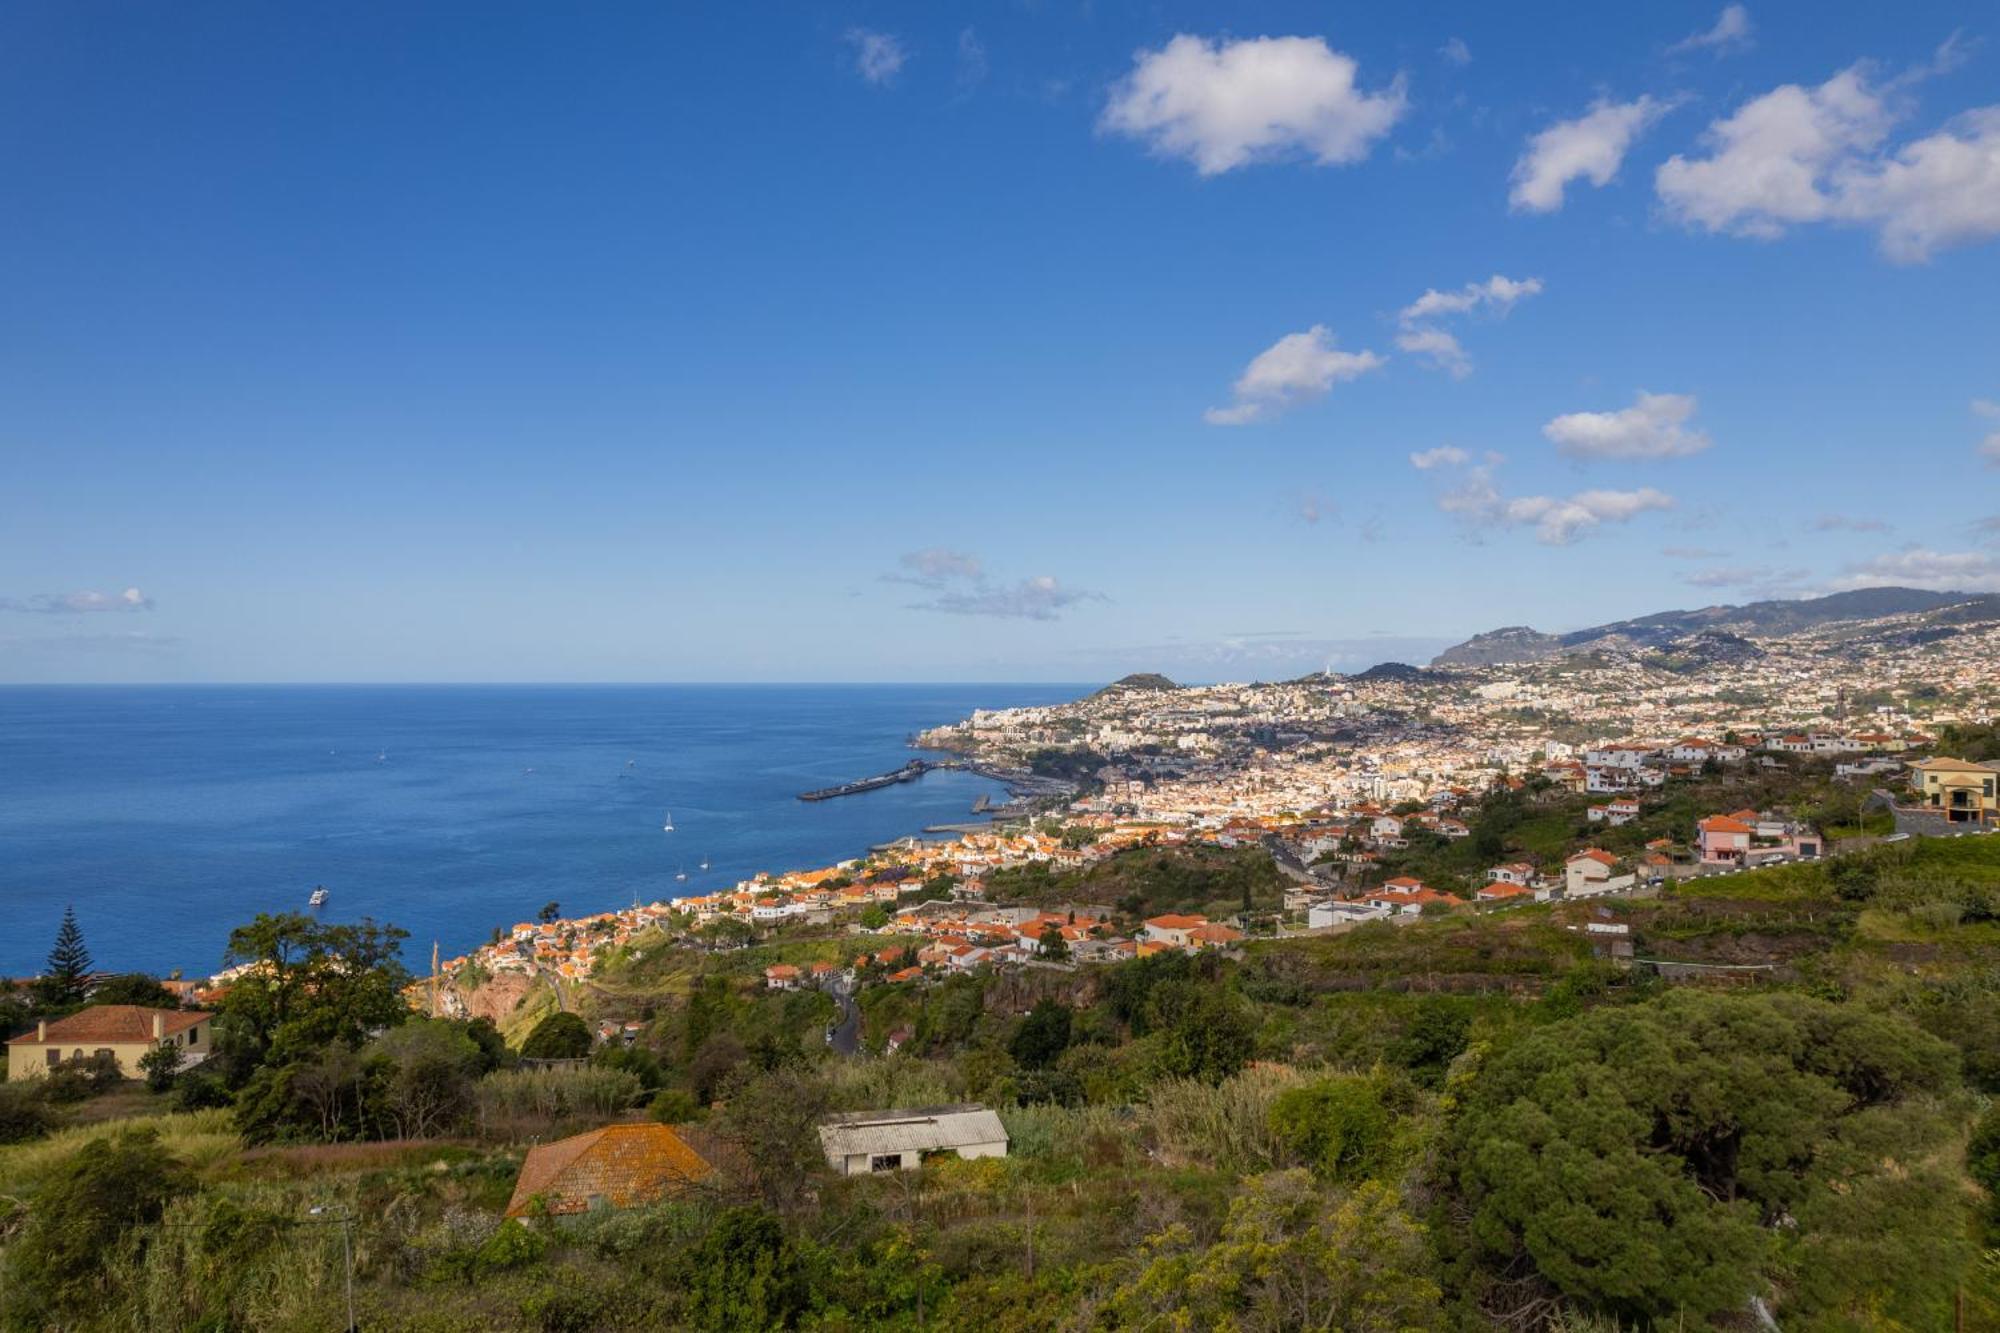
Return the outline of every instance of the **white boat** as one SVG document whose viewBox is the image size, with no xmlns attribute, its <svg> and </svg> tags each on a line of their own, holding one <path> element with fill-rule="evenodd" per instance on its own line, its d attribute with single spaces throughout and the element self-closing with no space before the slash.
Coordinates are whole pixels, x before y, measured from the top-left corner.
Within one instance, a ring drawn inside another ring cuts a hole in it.
<svg viewBox="0 0 2000 1333">
<path fill-rule="evenodd" d="M 328 899 L 330 892 L 323 886 L 317 886 L 310 895 L 308 902 L 309 907 L 316 908 L 322 907 Z"/>
<path fill-rule="evenodd" d="M 699 864 L 699 869 L 703 872 L 707 872 L 710 868 L 710 860 L 705 855 Z"/>
<path fill-rule="evenodd" d="M 688 877 L 684 868 L 680 868 L 677 872 L 675 877 L 677 881 L 686 881 Z"/>
<path fill-rule="evenodd" d="M 676 830 L 675 829 L 670 810 L 665 814 L 665 820 L 663 826 L 663 831 L 670 833 Z"/>
</svg>

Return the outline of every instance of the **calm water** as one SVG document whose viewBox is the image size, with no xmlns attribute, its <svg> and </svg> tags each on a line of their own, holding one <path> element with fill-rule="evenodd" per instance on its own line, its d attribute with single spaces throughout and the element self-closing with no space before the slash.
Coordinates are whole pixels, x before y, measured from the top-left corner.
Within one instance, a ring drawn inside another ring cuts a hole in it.
<svg viewBox="0 0 2000 1333">
<path fill-rule="evenodd" d="M 421 966 L 435 937 L 448 955 L 483 942 L 494 926 L 525 919 L 553 898 L 568 915 L 721 887 L 753 872 L 822 865 L 934 823 L 960 821 L 990 782 L 957 772 L 823 804 L 797 802 L 798 791 L 889 770 L 909 759 L 908 733 L 985 708 L 1076 698 L 1074 686 L 242 687 L 2 688 L 0 700 L 0 976 L 38 971 L 67 902 L 72 903 L 100 968 L 214 971 L 230 928 L 260 911 L 301 910 L 314 884 L 329 886 L 328 919 L 378 918 L 409 929 L 408 962 Z"/>
</svg>

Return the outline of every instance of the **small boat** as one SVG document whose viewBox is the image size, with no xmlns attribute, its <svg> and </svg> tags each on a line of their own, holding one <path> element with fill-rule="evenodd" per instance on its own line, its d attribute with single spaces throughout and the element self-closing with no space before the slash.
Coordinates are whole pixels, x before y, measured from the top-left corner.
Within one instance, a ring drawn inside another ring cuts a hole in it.
<svg viewBox="0 0 2000 1333">
<path fill-rule="evenodd" d="M 323 886 L 317 886 L 310 894 L 308 902 L 309 907 L 316 908 L 324 906 L 329 896 L 329 891 Z"/>
<path fill-rule="evenodd" d="M 707 872 L 710 868 L 710 860 L 705 855 L 699 863 L 699 869 L 703 872 Z"/>
<path fill-rule="evenodd" d="M 667 811 L 663 826 L 663 831 L 670 833 L 675 831 L 675 826 L 672 819 L 671 812 Z"/>
<path fill-rule="evenodd" d="M 378 752 L 376 758 L 376 762 L 380 763 L 386 761 L 386 751 Z"/>
<path fill-rule="evenodd" d="M 677 881 L 686 881 L 688 877 L 684 868 L 680 868 L 677 872 L 675 877 Z"/>
</svg>

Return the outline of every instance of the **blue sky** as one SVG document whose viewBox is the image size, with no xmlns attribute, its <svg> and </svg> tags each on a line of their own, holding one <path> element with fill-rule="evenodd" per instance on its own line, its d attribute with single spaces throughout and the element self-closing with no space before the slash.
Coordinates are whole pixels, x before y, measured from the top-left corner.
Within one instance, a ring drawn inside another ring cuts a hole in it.
<svg viewBox="0 0 2000 1333">
<path fill-rule="evenodd" d="M 1093 680 L 1140 668 L 1233 679 L 1410 656 L 1499 623 L 1558 629 L 1666 608 L 1879 583 L 2000 588 L 2000 62 L 1980 6 L 997 5 L 118 5 L 49 0 L 0 8 L 0 247 L 8 271 L 0 345 L 0 680 Z"/>
</svg>

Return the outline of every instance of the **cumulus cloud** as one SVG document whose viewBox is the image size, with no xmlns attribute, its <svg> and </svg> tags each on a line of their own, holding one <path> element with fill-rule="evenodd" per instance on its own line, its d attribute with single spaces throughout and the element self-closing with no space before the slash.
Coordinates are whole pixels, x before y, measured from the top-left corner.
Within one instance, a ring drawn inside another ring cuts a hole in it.
<svg viewBox="0 0 2000 1333">
<path fill-rule="evenodd" d="M 1409 458 L 1413 466 L 1420 470 L 1430 470 L 1441 467 L 1454 467 L 1466 465 L 1470 460 L 1469 454 L 1463 449 L 1453 446 L 1441 446 L 1428 450 L 1410 453 Z"/>
<path fill-rule="evenodd" d="M 1426 471 L 1441 465 L 1458 467 L 1455 481 L 1438 498 L 1439 509 L 1456 516 L 1472 530 L 1533 527 L 1540 542 L 1546 545 L 1567 545 L 1608 523 L 1624 523 L 1644 512 L 1672 508 L 1673 497 L 1651 487 L 1628 491 L 1590 489 L 1565 497 L 1543 495 L 1508 497 L 1500 493 L 1494 474 L 1503 457 L 1489 452 L 1479 465 L 1467 466 L 1448 457 L 1418 462 L 1420 455 L 1412 455 L 1412 464 Z"/>
<path fill-rule="evenodd" d="M 1440 57 L 1453 66 L 1463 67 L 1471 63 L 1472 57 L 1469 47 L 1463 39 L 1455 36 L 1448 39 L 1439 50 Z"/>
<path fill-rule="evenodd" d="M 136 588 L 127 588 L 118 594 L 87 590 L 56 594 L 37 594 L 16 598 L 0 598 L 0 610 L 54 615 L 140 612 L 154 610 L 154 601 Z"/>
<path fill-rule="evenodd" d="M 1707 49 L 1719 56 L 1749 49 L 1754 43 L 1754 28 L 1747 10 L 1742 4 L 1730 4 L 1722 10 L 1716 21 L 1710 28 L 1691 34 L 1667 49 L 1675 55 Z"/>
<path fill-rule="evenodd" d="M 908 60 L 908 53 L 900 38 L 892 34 L 857 27 L 849 29 L 845 35 L 847 42 L 853 48 L 856 72 L 871 85 L 882 86 L 892 82 Z"/>
<path fill-rule="evenodd" d="M 1847 589 L 1888 585 L 1921 588 L 1935 591 L 2000 592 L 2000 559 L 1988 552 L 1941 552 L 1916 545 L 1869 561 L 1849 566 L 1846 573 L 1833 581 L 1834 588 Z"/>
<path fill-rule="evenodd" d="M 881 576 L 884 581 L 912 584 L 935 594 L 927 600 L 910 604 L 912 609 L 954 614 L 1042 620 L 1056 620 L 1062 611 L 1081 603 L 1105 599 L 1101 594 L 1066 586 L 1053 576 L 1034 576 L 1009 583 L 990 579 L 979 557 L 949 548 L 935 547 L 900 555 L 897 570 Z"/>
<path fill-rule="evenodd" d="M 1541 293 L 1543 286 L 1541 278 L 1513 279 L 1497 274 L 1483 282 L 1473 282 L 1452 291 L 1429 289 L 1398 314 L 1401 329 L 1395 341 L 1400 349 L 1423 358 L 1457 378 L 1463 378 L 1471 372 L 1471 361 L 1456 336 L 1436 325 L 1443 318 L 1482 311 L 1504 316 L 1518 300 Z"/>
<path fill-rule="evenodd" d="M 1159 155 L 1189 159 L 1205 177 L 1254 163 L 1303 157 L 1325 166 L 1362 161 L 1402 115 L 1407 105 L 1401 76 L 1377 93 L 1356 86 L 1357 62 L 1316 37 L 1268 37 L 1216 42 L 1181 33 L 1160 49 L 1138 51 L 1132 71 L 1115 85 L 1099 122 L 1099 130 L 1143 140 Z"/>
<path fill-rule="evenodd" d="M 1254 358 L 1233 386 L 1234 404 L 1227 408 L 1210 408 L 1203 417 L 1210 425 L 1242 425 L 1272 417 L 1299 403 L 1324 395 L 1334 384 L 1351 380 L 1383 366 L 1386 359 L 1371 351 L 1348 352 L 1335 347 L 1333 335 L 1325 325 L 1315 325 L 1304 332 L 1288 334 Z"/>
<path fill-rule="evenodd" d="M 1566 455 L 1583 459 L 1662 459 L 1692 455 L 1709 448 L 1712 442 L 1706 433 L 1686 425 L 1698 405 L 1692 394 L 1653 394 L 1641 390 L 1632 407 L 1609 412 L 1580 412 L 1561 415 L 1546 423 L 1542 432 Z"/>
<path fill-rule="evenodd" d="M 1633 140 L 1671 109 L 1671 104 L 1645 95 L 1622 104 L 1599 98 L 1583 116 L 1554 124 L 1532 136 L 1511 172 L 1510 206 L 1517 211 L 1546 213 L 1561 209 L 1567 184 L 1581 178 L 1600 188 L 1613 180 Z"/>
<path fill-rule="evenodd" d="M 2000 233 L 2000 105 L 1968 110 L 1935 133 L 1892 149 L 1885 146 L 1891 131 L 1908 110 L 1895 82 L 1876 85 L 1865 65 L 1855 65 L 1813 88 L 1787 84 L 1753 99 L 1705 131 L 1705 157 L 1673 156 L 1655 172 L 1655 189 L 1669 217 L 1685 226 L 1725 234 L 1773 240 L 1793 225 L 1826 222 L 1873 227 L 1883 253 L 1895 262 L 1921 262 L 1942 248 L 1981 241 Z M 1939 63 L 1950 63 L 1949 43 Z"/>
<path fill-rule="evenodd" d="M 1887 530 L 1889 525 L 1882 520 L 1838 514 L 1822 514 L 1811 523 L 1813 531 L 1828 532 L 1832 531 L 1849 532 L 1882 532 Z"/>
</svg>

